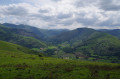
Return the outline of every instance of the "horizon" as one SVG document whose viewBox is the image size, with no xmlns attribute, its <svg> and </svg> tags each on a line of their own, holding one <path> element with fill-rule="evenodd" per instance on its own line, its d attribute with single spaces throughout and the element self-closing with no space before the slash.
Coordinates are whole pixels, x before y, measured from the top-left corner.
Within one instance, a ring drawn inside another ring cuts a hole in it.
<svg viewBox="0 0 120 79">
<path fill-rule="evenodd" d="M 102 29 L 120 29 L 120 24 L 119 22 L 120 18 L 120 14 L 118 14 L 120 11 L 120 0 L 95 0 L 97 1 L 91 0 L 84 0 L 86 1 L 78 0 L 35 0 L 37 1 L 31 0 L 1 0 L 0 3 L 0 23 L 5 23 L 18 24 L 16 25 L 21 24 L 28 25 L 43 29 L 67 29 L 71 30 L 79 28 L 83 28 Z"/>
<path fill-rule="evenodd" d="M 73 30 L 86 28 L 88 29 L 101 30 L 120 30 L 120 29 L 115 29 L 117 28 L 113 29 L 97 29 L 86 27 L 81 27 L 73 29 L 61 28 L 63 29 L 58 28 L 54 29 L 50 28 L 52 29 L 42 28 L 41 28 L 34 26 L 22 24 L 18 24 L 6 23 L 0 23 L 0 24 L 4 25 L 2 24 L 6 24 L 19 25 L 17 26 L 22 25 L 24 25 L 29 27 L 33 27 L 45 30 Z"/>
</svg>

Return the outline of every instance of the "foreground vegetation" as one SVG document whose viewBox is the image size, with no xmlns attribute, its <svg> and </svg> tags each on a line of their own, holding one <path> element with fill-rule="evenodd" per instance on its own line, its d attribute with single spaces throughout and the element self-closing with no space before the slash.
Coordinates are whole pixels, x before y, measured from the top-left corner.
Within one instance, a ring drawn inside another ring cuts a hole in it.
<svg viewBox="0 0 120 79">
<path fill-rule="evenodd" d="M 18 45 L 13 44 L 1 41 L 0 42 L 0 79 L 120 79 L 120 64 L 103 63 L 99 62 L 82 61 L 78 60 L 79 61 L 71 60 L 66 60 L 53 58 L 47 57 L 43 57 L 42 55 L 38 55 L 28 54 L 30 51 L 32 54 L 32 51 L 26 48 L 22 47 Z"/>
</svg>

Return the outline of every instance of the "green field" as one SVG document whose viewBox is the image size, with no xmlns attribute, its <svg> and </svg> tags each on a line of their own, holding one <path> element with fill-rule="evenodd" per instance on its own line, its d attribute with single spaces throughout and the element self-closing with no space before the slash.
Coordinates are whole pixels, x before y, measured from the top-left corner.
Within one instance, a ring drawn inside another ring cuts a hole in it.
<svg viewBox="0 0 120 79">
<path fill-rule="evenodd" d="M 48 57 L 43 57 L 39 55 L 40 56 L 27 53 L 32 53 L 32 51 L 26 48 L 22 47 L 18 45 L 13 44 L 1 41 L 0 42 L 0 79 L 120 79 L 120 64 L 105 63 L 99 62 L 82 61 L 78 60 L 66 60 L 54 58 Z"/>
</svg>

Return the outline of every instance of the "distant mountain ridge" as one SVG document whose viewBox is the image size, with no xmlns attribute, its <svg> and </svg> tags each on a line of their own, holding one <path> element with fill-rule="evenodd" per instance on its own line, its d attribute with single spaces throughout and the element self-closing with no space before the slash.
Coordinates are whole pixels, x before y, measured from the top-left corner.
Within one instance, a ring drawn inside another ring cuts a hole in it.
<svg viewBox="0 0 120 79">
<path fill-rule="evenodd" d="M 97 31 L 93 29 L 87 28 L 80 28 L 73 30 L 62 33 L 61 34 L 54 37 L 51 39 L 57 42 L 66 42 L 64 41 L 70 42 L 74 42 L 79 40 L 83 41 L 81 40 L 86 40 L 91 38 L 101 33 L 102 32 Z"/>
<path fill-rule="evenodd" d="M 119 38 L 120 38 L 120 29 L 116 29 L 110 30 L 106 29 L 102 29 L 99 31 L 104 32 L 110 34 Z"/>
<path fill-rule="evenodd" d="M 31 26 L 20 24 L 22 25 L 18 25 L 7 23 L 3 23 L 5 24 L 1 24 L 4 25 L 6 27 L 8 27 L 18 29 L 22 29 L 26 30 L 30 32 L 32 32 L 39 36 L 41 38 L 44 36 L 43 33 L 40 32 L 39 29 Z"/>
<path fill-rule="evenodd" d="M 45 47 L 46 46 L 45 42 L 42 41 L 35 38 L 40 38 L 38 36 L 31 32 L 21 29 L 17 30 L 19 29 L 11 28 L 9 28 L 2 25 L 0 25 L 0 40 L 1 40 L 13 43 L 17 44 L 30 48 L 36 48 Z"/>
<path fill-rule="evenodd" d="M 75 32 L 73 31 L 77 29 L 72 30 L 64 29 L 43 29 L 37 28 L 33 26 L 25 25 L 22 24 L 18 25 L 7 23 L 3 23 L 5 24 L 1 24 L 7 27 L 19 29 L 23 29 L 28 31 L 31 32 L 35 33 L 37 36 L 40 36 L 38 37 L 44 40 L 50 37 L 51 38 L 52 37 L 56 37 L 62 35 L 62 33 L 63 33 L 67 34 L 64 32 L 69 32 L 70 31 Z M 120 29 L 115 29 L 111 30 L 107 29 L 100 29 L 95 31 L 98 31 L 110 34 L 119 38 L 120 38 Z M 76 28 L 79 29 L 85 29 L 85 28 Z M 90 29 L 91 28 L 87 28 L 86 29 Z M 91 29 L 94 30 L 96 29 Z"/>
<path fill-rule="evenodd" d="M 5 24 L 1 24 L 7 27 L 19 29 L 23 29 L 31 32 L 35 34 L 41 38 L 43 40 L 47 39 L 47 38 L 55 36 L 60 34 L 61 33 L 68 31 L 68 29 L 42 29 L 35 27 L 27 25 L 23 25 L 23 24 L 18 25 L 7 23 L 3 23 Z"/>
</svg>

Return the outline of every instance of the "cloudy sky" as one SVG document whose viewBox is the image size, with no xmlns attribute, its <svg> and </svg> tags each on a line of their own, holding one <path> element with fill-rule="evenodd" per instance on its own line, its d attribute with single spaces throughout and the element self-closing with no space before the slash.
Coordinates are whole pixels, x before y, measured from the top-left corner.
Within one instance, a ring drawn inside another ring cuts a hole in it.
<svg viewBox="0 0 120 79">
<path fill-rule="evenodd" d="M 72 29 L 84 27 L 92 28 L 97 29 L 120 29 L 120 0 L 0 0 L 0 23 L 7 23 L 20 24 L 24 24 L 34 26 L 41 28 L 48 29 L 65 29 L 63 28 Z"/>
</svg>

